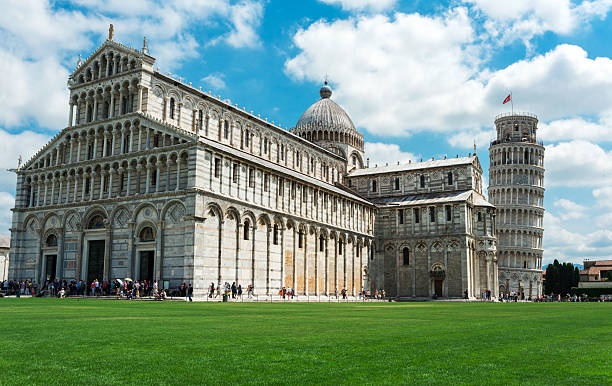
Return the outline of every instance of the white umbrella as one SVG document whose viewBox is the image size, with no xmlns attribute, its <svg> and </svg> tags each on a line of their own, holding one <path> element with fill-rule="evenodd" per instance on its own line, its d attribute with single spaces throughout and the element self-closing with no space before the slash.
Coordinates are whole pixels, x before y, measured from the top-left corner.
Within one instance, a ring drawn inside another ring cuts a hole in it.
<svg viewBox="0 0 612 386">
<path fill-rule="evenodd" d="M 119 286 L 121 286 L 121 288 L 124 284 L 122 280 L 118 279 L 115 280 L 118 282 Z"/>
<path fill-rule="evenodd" d="M 134 281 L 130 278 L 125 278 L 124 281 L 130 281 L 128 282 Z"/>
</svg>

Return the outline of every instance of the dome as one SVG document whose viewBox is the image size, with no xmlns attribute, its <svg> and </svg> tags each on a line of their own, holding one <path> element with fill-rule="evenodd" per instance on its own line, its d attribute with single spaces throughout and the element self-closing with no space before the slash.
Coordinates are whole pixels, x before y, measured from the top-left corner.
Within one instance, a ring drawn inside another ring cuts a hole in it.
<svg viewBox="0 0 612 386">
<path fill-rule="evenodd" d="M 330 99 L 333 90 L 326 83 L 320 90 L 321 99 L 309 107 L 301 116 L 295 128 L 295 132 L 299 135 L 300 133 L 315 130 L 321 130 L 345 132 L 356 132 L 353 123 L 344 109 Z"/>
</svg>

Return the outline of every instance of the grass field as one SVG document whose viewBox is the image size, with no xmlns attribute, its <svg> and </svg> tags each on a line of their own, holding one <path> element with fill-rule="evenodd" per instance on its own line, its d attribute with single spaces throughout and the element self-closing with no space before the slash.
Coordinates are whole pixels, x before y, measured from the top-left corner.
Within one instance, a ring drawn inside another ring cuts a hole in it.
<svg viewBox="0 0 612 386">
<path fill-rule="evenodd" d="M 0 299 L 0 384 L 107 384 L 111 383 L 150 384 L 222 384 L 245 383 L 306 384 L 416 383 L 443 384 L 469 383 L 488 384 L 612 384 L 612 303 L 521 304 L 445 303 L 368 303 L 326 304 L 137 302 L 85 299 L 22 299 Z"/>
</svg>

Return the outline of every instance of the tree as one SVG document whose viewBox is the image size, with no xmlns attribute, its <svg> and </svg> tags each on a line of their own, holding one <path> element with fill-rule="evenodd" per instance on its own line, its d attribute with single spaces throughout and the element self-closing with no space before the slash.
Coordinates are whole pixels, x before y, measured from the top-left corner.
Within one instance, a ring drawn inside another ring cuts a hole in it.
<svg viewBox="0 0 612 386">
<path fill-rule="evenodd" d="M 569 293 L 572 287 L 577 287 L 579 280 L 579 272 L 578 267 L 574 267 L 572 263 L 561 263 L 557 260 L 554 260 L 554 263 L 548 266 L 546 270 L 545 292 L 549 294 L 553 293 L 558 294 L 565 294 Z"/>
</svg>

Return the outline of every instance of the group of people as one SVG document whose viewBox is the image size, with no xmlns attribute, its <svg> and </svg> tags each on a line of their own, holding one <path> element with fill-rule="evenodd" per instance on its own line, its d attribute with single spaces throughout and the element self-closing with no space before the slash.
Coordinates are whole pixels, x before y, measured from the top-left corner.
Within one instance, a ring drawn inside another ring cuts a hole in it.
<svg viewBox="0 0 612 386">
<path fill-rule="evenodd" d="M 212 281 L 208 290 L 208 298 L 217 298 L 221 296 L 228 300 L 231 295 L 231 299 L 236 300 L 242 300 L 243 294 L 243 289 L 241 285 L 234 282 L 230 285 L 230 283 L 226 282 L 222 285 L 218 284 L 216 288 Z M 248 299 L 252 298 L 254 294 L 254 287 L 251 283 L 250 285 L 248 285 L 246 290 Z"/>
</svg>

